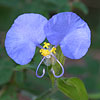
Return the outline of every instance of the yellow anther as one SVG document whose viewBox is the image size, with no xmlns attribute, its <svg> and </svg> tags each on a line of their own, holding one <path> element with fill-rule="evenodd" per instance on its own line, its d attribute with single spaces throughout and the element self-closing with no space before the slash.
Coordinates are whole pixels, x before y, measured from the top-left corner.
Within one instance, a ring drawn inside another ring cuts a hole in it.
<svg viewBox="0 0 100 100">
<path fill-rule="evenodd" d="M 40 49 L 40 51 L 41 55 L 46 56 L 51 54 L 52 53 L 56 54 L 56 51 L 55 53 L 56 49 L 54 46 L 51 50 L 49 49 L 48 51 L 48 49 L 50 45 L 50 43 L 48 43 L 44 42 L 44 44 L 43 48 L 48 48 L 46 49 Z"/>
<path fill-rule="evenodd" d="M 51 53 L 52 51 L 55 55 L 56 54 L 55 50 L 56 52 L 56 48 L 54 46 L 51 50 Z"/>
<path fill-rule="evenodd" d="M 46 56 L 50 54 L 50 51 L 49 50 L 41 49 L 40 51 L 41 55 Z"/>
<path fill-rule="evenodd" d="M 51 43 L 44 42 L 44 44 L 43 48 L 49 48 L 50 44 Z"/>
<path fill-rule="evenodd" d="M 40 49 L 40 53 L 43 53 L 41 52 L 45 49 Z"/>
</svg>

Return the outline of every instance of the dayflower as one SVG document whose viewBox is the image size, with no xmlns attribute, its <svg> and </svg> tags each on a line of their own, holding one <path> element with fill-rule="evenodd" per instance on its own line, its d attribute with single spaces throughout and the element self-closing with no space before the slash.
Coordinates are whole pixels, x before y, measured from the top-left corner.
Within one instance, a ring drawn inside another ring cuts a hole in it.
<svg viewBox="0 0 100 100">
<path fill-rule="evenodd" d="M 46 58 L 50 58 L 52 55 L 60 65 L 62 69 L 62 73 L 59 76 L 55 75 L 55 72 L 52 68 L 51 70 L 54 76 L 57 78 L 62 76 L 64 72 L 64 69 L 62 65 L 58 60 L 54 54 L 56 53 L 56 48 L 59 44 L 64 55 L 65 56 L 72 59 L 79 59 L 84 56 L 87 52 L 91 42 L 91 33 L 89 28 L 86 22 L 83 20 L 76 14 L 72 12 L 64 12 L 62 13 L 58 13 L 48 20 L 46 18 L 39 14 L 29 13 L 20 15 L 14 22 L 14 23 L 11 27 L 7 33 L 5 41 L 5 46 L 7 53 L 17 64 L 24 65 L 29 63 L 32 59 L 35 53 L 36 46 L 41 48 L 40 53 L 44 56 L 40 63 L 39 64 L 36 71 L 36 76 L 40 78 L 44 76 L 45 72 L 45 69 L 43 69 L 43 73 L 40 77 L 37 73 L 39 68 L 41 64 L 44 60 Z M 40 44 L 45 40 L 46 37 L 49 42 L 50 43 L 46 43 L 45 41 L 43 48 Z M 54 45 L 54 47 L 50 48 L 50 44 Z"/>
</svg>

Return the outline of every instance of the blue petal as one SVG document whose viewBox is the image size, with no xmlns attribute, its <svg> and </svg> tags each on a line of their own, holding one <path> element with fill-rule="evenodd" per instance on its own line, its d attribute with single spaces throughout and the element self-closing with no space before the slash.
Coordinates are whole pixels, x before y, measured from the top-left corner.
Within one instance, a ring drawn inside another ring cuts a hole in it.
<svg viewBox="0 0 100 100">
<path fill-rule="evenodd" d="M 60 13 L 56 15 L 53 16 L 48 22 L 45 26 L 45 32 L 47 36 L 48 41 L 52 44 L 55 45 L 61 44 L 60 45 L 60 46 L 64 55 L 69 58 L 74 59 L 78 59 L 85 55 L 88 50 L 91 41 L 90 40 L 91 36 L 90 35 L 90 30 L 86 22 L 82 20 L 79 16 L 72 12 L 63 12 L 65 13 Z"/>
<path fill-rule="evenodd" d="M 41 15 L 37 14 L 29 13 L 31 14 L 25 14 L 21 15 L 15 20 L 13 25 L 11 27 L 7 33 L 5 43 L 6 50 L 9 56 L 17 63 L 21 65 L 23 65 L 29 63 L 33 57 L 35 52 L 36 45 L 42 43 L 44 41 L 45 37 L 44 30 L 43 31 L 44 26 L 47 22 L 47 19 Z"/>
</svg>

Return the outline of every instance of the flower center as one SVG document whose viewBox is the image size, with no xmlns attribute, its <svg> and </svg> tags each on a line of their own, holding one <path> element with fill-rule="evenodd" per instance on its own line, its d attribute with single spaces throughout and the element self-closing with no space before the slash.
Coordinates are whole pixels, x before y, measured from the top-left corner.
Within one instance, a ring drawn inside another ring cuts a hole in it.
<svg viewBox="0 0 100 100">
<path fill-rule="evenodd" d="M 40 49 L 41 56 L 42 55 L 47 57 L 52 53 L 56 54 L 55 50 L 56 52 L 56 48 L 54 47 L 53 46 L 50 50 L 50 43 L 44 42 L 44 46 L 42 47 L 45 49 Z"/>
</svg>

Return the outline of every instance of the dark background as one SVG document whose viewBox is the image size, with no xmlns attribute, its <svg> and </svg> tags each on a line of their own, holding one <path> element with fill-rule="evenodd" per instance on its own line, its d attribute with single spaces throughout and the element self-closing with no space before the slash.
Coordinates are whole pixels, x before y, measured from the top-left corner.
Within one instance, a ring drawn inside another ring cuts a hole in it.
<svg viewBox="0 0 100 100">
<path fill-rule="evenodd" d="M 91 42 L 92 40 L 91 46 L 88 52 L 82 59 L 78 60 L 72 60 L 67 58 L 64 66 L 65 68 L 65 75 L 63 76 L 70 77 L 78 77 L 82 79 L 84 83 L 89 94 L 93 93 L 97 93 L 97 95 L 99 99 L 89 99 L 92 100 L 100 100 L 100 4 L 100 0 L 0 0 L 0 100 L 34 100 L 34 98 L 38 95 L 39 95 L 50 87 L 51 87 L 51 82 L 48 77 L 40 79 L 36 78 L 35 73 L 34 71 L 31 71 L 24 68 L 17 64 L 9 58 L 5 50 L 4 45 L 5 37 L 7 32 L 13 23 L 15 18 L 17 18 L 20 14 L 27 13 L 37 13 L 41 14 L 49 19 L 51 16 L 57 13 L 61 12 L 65 12 L 72 11 L 76 13 L 87 22 L 91 30 Z M 57 92 L 49 98 L 45 100 L 70 100 L 60 92 Z M 34 59 L 31 61 L 33 62 L 28 65 L 31 65 L 35 68 L 32 70 L 36 69 L 37 65 L 41 59 L 41 57 L 37 52 L 35 53 L 39 55 L 37 56 L 35 55 Z M 17 71 L 15 70 L 20 70 L 20 66 L 21 67 L 21 71 Z"/>
</svg>

